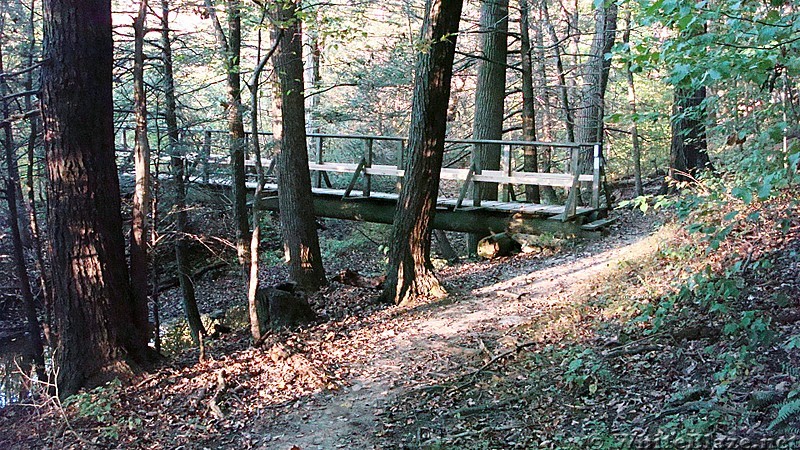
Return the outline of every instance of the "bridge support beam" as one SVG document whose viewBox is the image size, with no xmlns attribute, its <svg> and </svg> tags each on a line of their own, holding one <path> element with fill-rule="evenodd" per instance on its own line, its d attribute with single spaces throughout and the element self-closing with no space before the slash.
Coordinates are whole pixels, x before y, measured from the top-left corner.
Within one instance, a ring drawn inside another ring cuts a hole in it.
<svg viewBox="0 0 800 450">
<path fill-rule="evenodd" d="M 470 233 L 499 233 L 507 230 L 516 233 L 534 234 L 549 233 L 565 236 L 575 236 L 580 234 L 580 223 L 570 222 L 519 214 L 504 213 L 477 208 L 471 208 L 467 210 L 437 208 L 433 223 L 434 228 L 443 230 Z M 397 201 L 391 199 L 373 198 L 344 199 L 330 196 L 315 196 L 314 201 L 315 214 L 319 217 L 392 224 Z M 278 211 L 277 197 L 265 197 L 261 204 L 263 208 L 272 211 Z"/>
</svg>

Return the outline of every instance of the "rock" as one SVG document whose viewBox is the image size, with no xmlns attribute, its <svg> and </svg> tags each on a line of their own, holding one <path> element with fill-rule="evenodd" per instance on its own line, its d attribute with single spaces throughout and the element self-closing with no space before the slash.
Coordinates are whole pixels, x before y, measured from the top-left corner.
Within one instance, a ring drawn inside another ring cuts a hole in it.
<svg viewBox="0 0 800 450">
<path fill-rule="evenodd" d="M 515 251 L 519 251 L 520 247 L 518 243 L 511 239 L 507 233 L 499 233 L 484 238 L 479 241 L 477 252 L 479 257 L 487 259 L 492 259 L 498 257 L 507 256 Z"/>
<path fill-rule="evenodd" d="M 277 286 L 259 289 L 256 296 L 258 317 L 262 333 L 268 329 L 277 330 L 285 328 L 293 329 L 316 320 L 317 316 L 311 308 L 304 293 L 295 290 L 294 283 L 283 283 Z"/>
</svg>

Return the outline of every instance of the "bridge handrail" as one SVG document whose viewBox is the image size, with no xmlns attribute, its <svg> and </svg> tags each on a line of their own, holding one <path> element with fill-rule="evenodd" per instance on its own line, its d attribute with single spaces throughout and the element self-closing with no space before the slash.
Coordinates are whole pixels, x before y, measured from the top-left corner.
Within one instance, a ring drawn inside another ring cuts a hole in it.
<svg viewBox="0 0 800 450">
<path fill-rule="evenodd" d="M 593 142 L 580 143 L 566 142 L 529 141 L 521 140 L 503 140 L 456 138 L 446 138 L 444 143 L 467 144 L 485 144 L 546 147 L 567 148 L 592 147 L 599 143 Z M 305 133 L 308 138 L 339 139 L 374 140 L 405 142 L 409 139 L 403 136 L 387 135 L 351 134 L 328 133 Z M 229 130 L 205 129 L 188 128 L 182 131 L 185 133 L 200 133 L 227 134 Z M 258 136 L 272 136 L 273 132 L 259 132 Z M 120 130 L 131 131 L 135 129 L 131 127 L 122 127 Z M 250 131 L 245 134 L 250 135 Z"/>
</svg>

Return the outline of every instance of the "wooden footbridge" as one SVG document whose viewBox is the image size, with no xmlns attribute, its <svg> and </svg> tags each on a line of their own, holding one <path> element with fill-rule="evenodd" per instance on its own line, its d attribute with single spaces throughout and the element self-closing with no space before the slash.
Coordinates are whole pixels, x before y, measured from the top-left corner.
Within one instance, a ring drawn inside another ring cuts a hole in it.
<svg viewBox="0 0 800 450">
<path fill-rule="evenodd" d="M 550 232 L 576 235 L 581 230 L 593 230 L 605 224 L 596 220 L 607 207 L 601 202 L 602 148 L 599 144 L 584 144 L 496 140 L 447 139 L 446 167 L 441 170 L 440 196 L 437 201 L 433 227 L 445 230 L 476 233 L 501 232 L 508 229 L 526 233 Z M 314 205 L 317 216 L 388 224 L 392 222 L 404 175 L 403 162 L 407 138 L 392 136 L 353 135 L 308 133 L 309 147 L 312 151 L 309 167 L 312 175 Z M 193 168 L 191 180 L 203 184 L 223 187 L 230 186 L 229 159 L 226 150 L 227 135 L 224 131 L 202 130 L 183 133 L 183 143 L 188 167 Z M 500 170 L 483 170 L 471 160 L 474 146 L 495 145 L 501 147 L 502 161 Z M 546 172 L 521 172 L 524 151 L 536 147 L 540 155 L 549 154 L 550 170 Z M 538 186 L 543 189 L 551 188 L 556 197 L 562 199 L 562 204 L 543 204 L 520 201 L 526 186 Z M 267 210 L 278 211 L 277 184 L 269 181 L 264 187 L 261 205 Z M 498 189 L 498 201 L 473 200 L 470 192 L 478 186 L 482 189 Z M 579 157 L 590 154 L 593 162 L 587 173 L 578 173 Z M 579 191 L 591 200 L 584 206 L 579 206 Z M 255 162 L 247 159 L 246 166 L 250 173 L 255 174 Z M 262 148 L 269 148 L 269 132 L 258 137 L 266 142 Z M 126 151 L 128 140 L 123 129 L 121 150 Z M 247 182 L 248 189 L 255 190 L 257 182 L 253 178 Z M 270 167 L 271 160 L 265 160 L 264 168 Z M 335 161 L 325 155 L 338 154 Z"/>
</svg>

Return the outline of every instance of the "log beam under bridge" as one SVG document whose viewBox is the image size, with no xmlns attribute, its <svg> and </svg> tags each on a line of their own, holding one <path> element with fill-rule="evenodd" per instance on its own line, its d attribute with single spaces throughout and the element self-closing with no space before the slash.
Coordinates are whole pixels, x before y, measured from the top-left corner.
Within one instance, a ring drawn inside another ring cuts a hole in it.
<svg viewBox="0 0 800 450">
<path fill-rule="evenodd" d="M 561 220 L 565 206 L 525 204 L 483 201 L 480 207 L 471 206 L 471 201 L 465 200 L 460 207 L 456 208 L 456 201 L 449 199 L 439 199 L 433 222 L 433 228 L 450 231 L 487 234 L 508 231 L 515 233 L 533 234 L 550 233 L 565 236 L 574 236 L 581 233 L 581 226 L 595 210 L 590 208 L 580 208 L 573 220 L 565 222 Z M 397 194 L 373 193 L 368 197 L 360 196 L 360 191 L 352 191 L 350 197 L 343 197 L 344 190 L 313 188 L 315 214 L 319 217 L 390 224 L 393 220 L 398 198 Z M 279 211 L 277 192 L 268 185 L 261 203 L 264 210 Z"/>
</svg>

